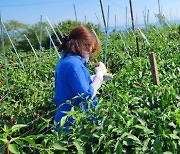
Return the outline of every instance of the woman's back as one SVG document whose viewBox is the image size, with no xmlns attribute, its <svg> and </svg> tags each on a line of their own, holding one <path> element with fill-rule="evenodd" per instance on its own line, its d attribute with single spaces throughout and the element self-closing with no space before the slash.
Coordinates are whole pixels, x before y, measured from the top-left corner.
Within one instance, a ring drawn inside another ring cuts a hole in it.
<svg viewBox="0 0 180 154">
<path fill-rule="evenodd" d="M 81 57 L 77 55 L 74 55 L 70 54 L 65 57 L 61 57 L 63 58 L 57 63 L 55 73 L 55 90 L 54 103 L 57 105 L 59 105 L 66 102 L 67 100 L 71 100 L 74 97 L 80 94 L 84 94 L 85 97 L 90 95 L 93 94 L 93 88 L 90 86 L 89 86 L 91 83 L 90 75 L 86 67 L 86 61 Z M 78 105 L 77 101 L 76 104 L 77 105 Z"/>
</svg>

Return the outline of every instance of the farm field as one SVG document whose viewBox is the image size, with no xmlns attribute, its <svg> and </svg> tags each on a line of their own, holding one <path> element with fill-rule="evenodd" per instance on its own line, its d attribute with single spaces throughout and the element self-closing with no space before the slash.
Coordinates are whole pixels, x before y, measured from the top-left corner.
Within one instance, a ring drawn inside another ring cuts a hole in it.
<svg viewBox="0 0 180 154">
<path fill-rule="evenodd" d="M 63 132 L 63 126 L 67 117 L 61 120 L 58 132 L 54 131 L 54 123 L 53 118 L 57 107 L 53 105 L 54 85 L 54 72 L 55 66 L 59 58 L 56 52 L 53 48 L 41 51 L 36 49 L 38 60 L 32 51 L 25 51 L 19 50 L 19 54 L 25 69 L 22 68 L 11 46 L 5 46 L 6 56 L 6 61 L 3 60 L 3 53 L 0 54 L 0 94 L 0 153 L 39 153 L 43 154 L 54 153 L 114 153 L 119 154 L 123 153 L 136 154 L 146 153 L 153 154 L 157 153 L 172 154 L 180 153 L 180 26 L 175 25 L 171 25 L 171 29 L 168 27 L 159 28 L 155 26 L 149 25 L 147 33 L 147 40 L 143 37 L 139 31 L 135 34 L 130 29 L 123 31 L 110 32 L 108 45 L 107 60 L 108 71 L 113 74 L 113 79 L 108 81 L 104 82 L 97 96 L 99 104 L 96 108 L 88 108 L 88 113 L 84 113 L 79 107 L 74 107 L 68 116 L 72 116 L 75 120 L 73 127 L 67 132 Z M 158 67 L 160 84 L 159 86 L 153 84 L 149 56 L 150 51 L 155 53 Z M 104 34 L 98 27 L 94 26 L 102 45 L 101 53 L 98 59 L 89 63 L 89 69 L 91 74 L 93 74 L 96 61 L 102 61 L 104 55 L 106 38 Z M 140 53 L 140 57 L 137 57 L 135 37 L 136 34 L 139 37 Z M 69 31 L 61 25 L 60 30 L 65 33 Z M 88 120 L 95 115 L 95 121 Z M 52 33 L 52 37 L 57 45 L 57 41 Z M 145 29 L 141 29 L 144 34 L 146 33 Z M 8 91 L 7 88 L 7 78 L 8 80 Z M 6 74 L 6 65 L 7 67 L 7 77 Z M 99 125 L 96 124 L 99 120 Z"/>
</svg>

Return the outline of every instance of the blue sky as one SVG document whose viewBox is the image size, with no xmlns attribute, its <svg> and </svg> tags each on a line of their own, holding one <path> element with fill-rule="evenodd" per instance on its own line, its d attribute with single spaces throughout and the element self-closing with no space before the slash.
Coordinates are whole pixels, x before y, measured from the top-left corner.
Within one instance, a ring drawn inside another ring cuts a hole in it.
<svg viewBox="0 0 180 154">
<path fill-rule="evenodd" d="M 85 22 L 85 15 L 87 21 L 90 21 L 94 23 L 98 23 L 98 18 L 102 25 L 103 23 L 102 17 L 101 13 L 99 0 L 0 0 L 0 8 L 3 20 L 4 22 L 11 20 L 17 20 L 24 23 L 31 24 L 38 22 L 40 19 L 40 15 L 43 15 L 43 20 L 46 21 L 45 15 L 48 16 L 52 23 L 58 23 L 59 21 L 63 21 L 69 19 L 75 20 L 75 16 L 73 6 L 75 3 L 77 14 L 77 18 L 81 21 Z M 110 20 L 109 22 L 112 27 L 115 22 L 115 16 L 116 14 L 117 25 L 125 25 L 126 10 L 126 6 L 128 10 L 128 14 L 129 22 L 130 23 L 129 0 L 102 0 L 104 7 L 106 17 L 107 13 L 108 4 L 110 7 Z M 158 0 L 132 0 L 133 4 L 134 12 L 134 17 L 138 24 L 143 23 L 143 10 L 149 9 L 150 18 L 149 16 L 150 22 L 154 22 L 157 20 L 154 16 L 158 11 Z M 162 11 L 169 21 L 170 20 L 180 19 L 180 0 L 160 0 Z"/>
</svg>

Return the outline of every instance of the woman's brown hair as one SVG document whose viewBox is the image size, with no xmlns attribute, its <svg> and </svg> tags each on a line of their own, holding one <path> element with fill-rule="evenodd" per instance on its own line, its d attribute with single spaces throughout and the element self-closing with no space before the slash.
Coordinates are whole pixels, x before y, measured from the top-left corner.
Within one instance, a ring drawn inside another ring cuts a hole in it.
<svg viewBox="0 0 180 154">
<path fill-rule="evenodd" d="M 99 40 L 94 31 L 92 31 L 89 29 L 83 26 L 78 26 L 72 30 L 68 36 L 64 36 L 62 40 L 62 44 L 60 45 L 59 50 L 60 52 L 63 51 L 66 53 L 64 54 L 72 53 L 80 55 L 82 57 L 84 57 L 84 51 L 89 52 L 90 56 L 90 58 L 94 56 L 94 55 L 98 55 L 100 51 L 100 44 Z"/>
</svg>

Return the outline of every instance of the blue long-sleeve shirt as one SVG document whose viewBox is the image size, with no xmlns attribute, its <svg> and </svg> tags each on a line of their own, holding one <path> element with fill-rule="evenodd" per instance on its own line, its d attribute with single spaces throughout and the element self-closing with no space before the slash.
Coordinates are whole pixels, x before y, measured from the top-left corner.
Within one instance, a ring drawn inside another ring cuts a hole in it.
<svg viewBox="0 0 180 154">
<path fill-rule="evenodd" d="M 87 69 L 87 65 L 85 59 L 76 54 L 69 54 L 65 56 L 62 53 L 62 57 L 59 61 L 56 66 L 55 73 L 55 88 L 54 103 L 59 106 L 59 105 L 64 104 L 57 111 L 55 117 L 55 122 L 59 122 L 61 118 L 66 115 L 61 111 L 70 111 L 72 106 L 78 106 L 80 102 L 85 102 L 87 98 L 87 97 L 91 98 L 94 92 L 94 90 L 90 83 L 92 83 L 89 72 Z M 71 99 L 78 95 L 82 95 L 82 97 L 77 98 L 77 100 L 71 105 L 65 102 L 68 100 L 73 100 Z M 86 110 L 86 106 L 82 106 L 82 110 Z M 94 99 L 97 100 L 96 96 Z"/>
</svg>

